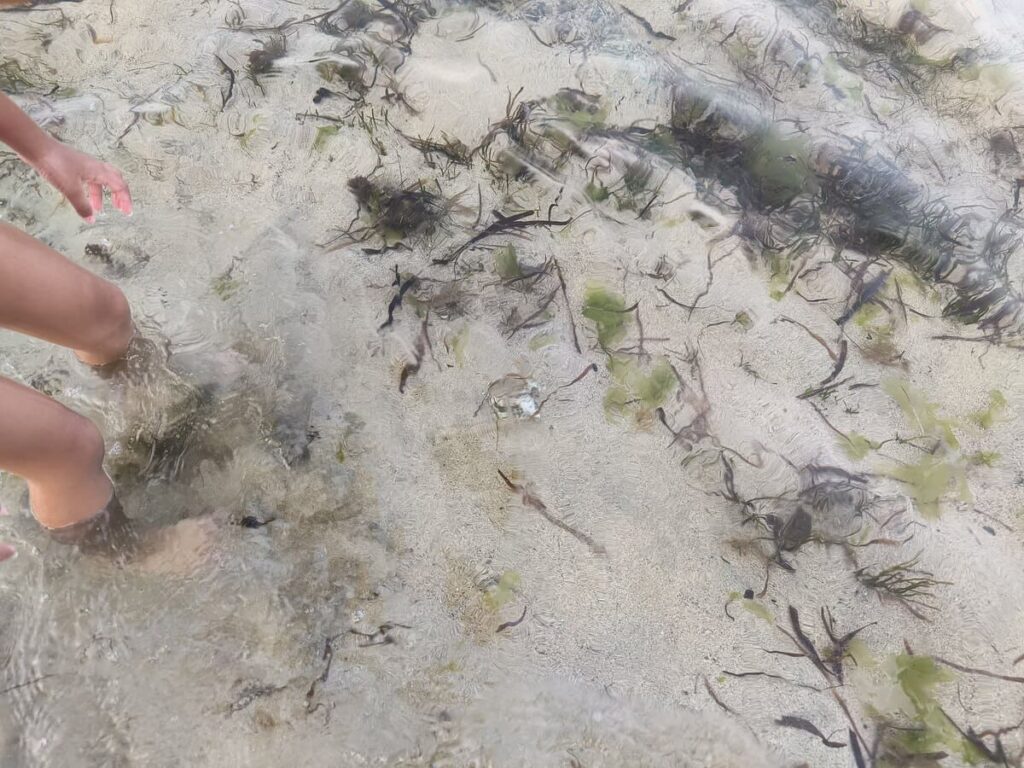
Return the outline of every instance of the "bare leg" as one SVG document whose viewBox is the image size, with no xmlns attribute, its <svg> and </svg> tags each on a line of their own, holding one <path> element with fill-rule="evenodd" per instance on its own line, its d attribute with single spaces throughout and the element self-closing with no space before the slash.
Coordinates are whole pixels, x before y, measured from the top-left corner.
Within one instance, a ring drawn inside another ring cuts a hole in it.
<svg viewBox="0 0 1024 768">
<path fill-rule="evenodd" d="M 75 265 L 40 242 L 10 226 L 0 223 L 0 325 L 72 348 L 83 362 L 97 366 L 114 361 L 124 353 L 134 331 L 127 301 L 117 287 Z M 35 391 L 5 379 L 0 379 L 0 468 L 20 475 L 28 482 L 33 513 L 44 526 L 55 529 L 84 522 L 106 507 L 113 497 L 112 486 L 102 467 L 105 446 L 97 428 L 88 420 Z"/>
<path fill-rule="evenodd" d="M 60 528 L 87 520 L 106 507 L 113 497 L 113 487 L 102 467 L 104 444 L 98 429 L 88 420 L 38 392 L 6 379 L 0 378 L 0 469 L 15 473 L 27 480 L 33 513 L 42 525 L 49 528 Z"/>
<path fill-rule="evenodd" d="M 133 334 L 131 315 L 127 300 L 117 287 L 76 265 L 34 238 L 7 224 L 0 223 L 0 326 L 25 333 L 75 350 L 80 360 L 91 365 L 102 365 L 115 361 L 124 353 Z"/>
</svg>

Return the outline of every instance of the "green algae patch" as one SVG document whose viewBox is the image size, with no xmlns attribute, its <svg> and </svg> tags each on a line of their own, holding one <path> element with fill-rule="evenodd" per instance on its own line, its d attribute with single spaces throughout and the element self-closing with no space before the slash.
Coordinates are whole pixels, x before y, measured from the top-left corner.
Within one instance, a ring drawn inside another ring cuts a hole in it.
<svg viewBox="0 0 1024 768">
<path fill-rule="evenodd" d="M 854 315 L 852 319 L 855 326 L 863 332 L 863 340 L 860 346 L 865 357 L 874 362 L 882 364 L 892 364 L 898 359 L 900 353 L 895 344 L 895 324 L 892 318 L 876 304 L 865 304 Z"/>
<path fill-rule="evenodd" d="M 556 113 L 562 118 L 569 121 L 574 126 L 582 130 L 604 126 L 609 113 L 608 107 L 602 104 L 600 98 L 572 89 L 562 89 L 551 98 L 551 105 Z"/>
<path fill-rule="evenodd" d="M 240 282 L 232 277 L 233 266 L 221 274 L 212 279 L 211 284 L 211 288 L 216 295 L 222 300 L 227 301 L 235 295 L 241 286 Z"/>
<path fill-rule="evenodd" d="M 891 471 L 892 477 L 904 484 L 925 518 L 934 520 L 940 516 L 942 499 L 954 484 L 958 486 L 962 500 L 970 500 L 970 494 L 963 465 L 940 456 L 928 455 L 913 464 L 896 465 Z"/>
<path fill-rule="evenodd" d="M 495 250 L 494 265 L 496 274 L 503 280 L 512 280 L 523 276 L 523 272 L 515 246 L 510 243 Z"/>
<path fill-rule="evenodd" d="M 744 155 L 744 165 L 757 185 L 761 197 L 768 205 L 783 205 L 801 193 L 816 191 L 817 179 L 810 161 L 810 144 L 806 137 L 797 135 L 787 136 L 776 130 L 769 130 L 748 141 Z"/>
<path fill-rule="evenodd" d="M 967 457 L 968 463 L 974 466 L 994 467 L 1001 458 L 1001 453 L 993 451 L 976 451 Z"/>
<path fill-rule="evenodd" d="M 990 429 L 1002 416 L 1007 406 L 1007 401 L 1001 391 L 997 390 L 992 390 L 989 394 L 989 403 L 985 408 L 972 412 L 968 417 L 970 421 L 983 429 Z"/>
<path fill-rule="evenodd" d="M 729 593 L 729 596 L 725 606 L 727 614 L 729 606 L 738 602 L 743 609 L 754 616 L 769 623 L 774 623 L 774 616 L 766 606 L 754 599 L 744 597 L 740 592 L 734 591 Z"/>
<path fill-rule="evenodd" d="M 496 584 L 492 585 L 484 594 L 483 601 L 486 608 L 492 612 L 496 612 L 513 600 L 521 580 L 519 574 L 512 570 L 506 570 L 502 574 Z"/>
<path fill-rule="evenodd" d="M 323 151 L 329 139 L 338 134 L 340 127 L 336 125 L 321 126 L 317 129 L 312 148 L 315 151 Z"/>
<path fill-rule="evenodd" d="M 539 350 L 557 343 L 558 339 L 555 335 L 548 333 L 541 333 L 532 337 L 528 343 L 528 348 L 532 351 L 537 351 Z"/>
<path fill-rule="evenodd" d="M 602 286 L 593 284 L 587 287 L 582 313 L 585 318 L 593 323 L 600 347 L 607 351 L 610 346 L 622 340 L 626 334 L 627 324 L 631 319 L 624 297 Z"/>
<path fill-rule="evenodd" d="M 659 358 L 648 368 L 642 367 L 630 359 L 612 357 L 607 364 L 615 385 L 609 389 L 604 401 L 605 414 L 611 419 L 631 417 L 639 424 L 647 424 L 651 419 L 655 409 L 663 405 L 671 393 L 678 387 L 678 382 L 670 364 L 665 358 Z"/>
<path fill-rule="evenodd" d="M 604 185 L 598 182 L 592 181 L 586 185 L 584 192 L 591 201 L 598 203 L 606 201 L 610 196 L 610 190 Z"/>
<path fill-rule="evenodd" d="M 946 446 L 954 449 L 959 447 L 959 443 L 953 432 L 955 421 L 939 416 L 937 405 L 928 401 L 926 395 L 905 381 L 897 379 L 888 379 L 882 382 L 882 389 L 898 405 L 908 422 L 923 435 L 938 439 Z"/>
<path fill-rule="evenodd" d="M 872 451 L 878 448 L 878 445 L 859 433 L 852 432 L 838 439 L 839 447 L 851 460 L 858 461 L 863 459 Z"/>
</svg>

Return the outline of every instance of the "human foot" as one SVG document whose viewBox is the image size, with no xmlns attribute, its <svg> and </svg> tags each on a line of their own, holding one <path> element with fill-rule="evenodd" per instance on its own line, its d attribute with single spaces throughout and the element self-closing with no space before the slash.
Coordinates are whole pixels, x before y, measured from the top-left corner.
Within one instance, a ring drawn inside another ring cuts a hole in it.
<svg viewBox="0 0 1024 768">
<path fill-rule="evenodd" d="M 149 531 L 142 539 L 132 563 L 147 573 L 185 577 L 193 574 L 208 560 L 214 541 L 216 526 L 210 518 L 186 518 L 171 526 Z"/>
</svg>

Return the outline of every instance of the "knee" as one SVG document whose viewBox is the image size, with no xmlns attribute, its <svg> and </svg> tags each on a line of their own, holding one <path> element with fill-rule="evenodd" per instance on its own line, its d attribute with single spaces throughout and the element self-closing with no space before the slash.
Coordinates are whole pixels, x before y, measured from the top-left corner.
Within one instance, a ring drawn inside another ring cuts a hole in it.
<svg viewBox="0 0 1024 768">
<path fill-rule="evenodd" d="M 114 285 L 105 281 L 98 281 L 97 285 L 92 288 L 88 297 L 88 314 L 90 319 L 89 338 L 91 342 L 90 349 L 84 350 L 90 359 L 86 361 L 95 364 L 102 364 L 114 361 L 124 354 L 133 335 L 133 324 L 130 306 L 122 291 Z"/>
<path fill-rule="evenodd" d="M 71 413 L 64 427 L 60 447 L 61 458 L 66 470 L 75 470 L 91 472 L 102 467 L 105 451 L 104 440 L 99 430 L 91 420 L 75 413 Z"/>
</svg>

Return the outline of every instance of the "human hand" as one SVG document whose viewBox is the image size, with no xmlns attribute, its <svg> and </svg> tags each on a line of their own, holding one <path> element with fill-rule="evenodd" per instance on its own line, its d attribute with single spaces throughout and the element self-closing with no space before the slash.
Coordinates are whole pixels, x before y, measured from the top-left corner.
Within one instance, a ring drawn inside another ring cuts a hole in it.
<svg viewBox="0 0 1024 768">
<path fill-rule="evenodd" d="M 17 553 L 14 547 L 4 542 L 0 542 L 0 563 L 12 557 Z"/>
<path fill-rule="evenodd" d="M 113 205 L 125 215 L 132 214 L 132 200 L 128 187 L 121 174 L 115 167 L 54 140 L 45 151 L 32 161 L 32 165 L 41 175 L 64 195 L 82 218 L 90 222 L 95 221 L 95 215 L 102 210 L 104 188 L 110 191 Z"/>
</svg>

